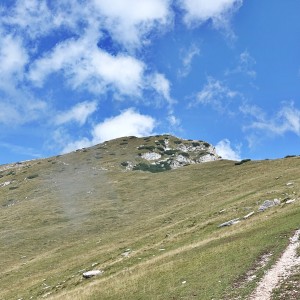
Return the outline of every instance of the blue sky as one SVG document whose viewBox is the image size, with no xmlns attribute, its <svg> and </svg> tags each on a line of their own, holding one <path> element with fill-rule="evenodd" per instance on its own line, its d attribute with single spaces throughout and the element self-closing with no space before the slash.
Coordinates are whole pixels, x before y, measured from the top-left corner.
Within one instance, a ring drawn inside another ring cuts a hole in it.
<svg viewBox="0 0 300 300">
<path fill-rule="evenodd" d="M 277 158 L 299 153 L 300 137 L 300 1 L 258 0 L 68 0 L 0 0 L 0 164 L 54 155 L 93 145 L 117 137 L 131 135 L 141 136 L 165 133 L 170 133 L 182 138 L 206 140 L 216 146 L 218 152 L 225 158 L 234 159 L 249 158 L 256 159 Z"/>
</svg>

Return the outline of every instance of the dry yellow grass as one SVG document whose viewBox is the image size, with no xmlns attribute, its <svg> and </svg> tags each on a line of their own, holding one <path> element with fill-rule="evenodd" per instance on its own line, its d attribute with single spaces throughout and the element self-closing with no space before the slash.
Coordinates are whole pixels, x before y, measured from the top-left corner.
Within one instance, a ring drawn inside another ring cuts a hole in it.
<svg viewBox="0 0 300 300">
<path fill-rule="evenodd" d="M 1 172 L 0 184 L 11 180 L 11 185 L 0 187 L 0 260 L 1 264 L 0 299 L 49 299 L 232 299 L 236 294 L 246 297 L 255 286 L 255 280 L 238 289 L 233 288 L 264 252 L 273 252 L 271 264 L 286 246 L 292 231 L 300 227 L 299 217 L 300 207 L 300 161 L 300 157 L 270 161 L 250 162 L 237 166 L 231 161 L 219 161 L 186 167 L 161 173 L 127 172 L 119 165 L 123 161 L 133 159 L 137 147 L 145 141 L 141 139 L 133 139 L 121 147 L 119 140 L 67 155 L 29 162 Z M 284 204 L 269 209 L 262 213 L 257 213 L 259 205 L 266 199 L 282 198 L 282 202 L 287 197 L 298 199 L 292 204 Z M 228 220 L 244 216 L 252 210 L 257 211 L 252 217 L 230 227 L 218 228 L 219 224 Z M 82 279 L 82 271 L 94 268 L 104 270 L 103 275 L 88 280 Z M 121 256 L 126 249 L 132 249 L 128 257 Z M 263 270 L 258 270 L 257 279 L 262 275 Z M 287 187 L 288 182 L 294 183 Z"/>
</svg>

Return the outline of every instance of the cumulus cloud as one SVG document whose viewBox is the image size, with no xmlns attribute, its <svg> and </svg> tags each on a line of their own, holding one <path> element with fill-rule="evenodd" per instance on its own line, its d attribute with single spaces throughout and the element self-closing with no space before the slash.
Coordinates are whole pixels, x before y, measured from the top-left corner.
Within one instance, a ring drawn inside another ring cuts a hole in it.
<svg viewBox="0 0 300 300">
<path fill-rule="evenodd" d="M 113 56 L 97 47 L 97 42 L 91 33 L 77 40 L 71 39 L 60 43 L 49 53 L 34 62 L 30 69 L 29 78 L 40 87 L 43 83 L 49 74 L 62 71 L 69 83 L 74 89 L 81 88 L 85 89 L 93 93 L 104 93 L 109 88 L 115 89 L 122 94 L 129 95 L 139 95 L 142 85 L 143 73 L 145 68 L 144 63 L 128 55 L 121 55 Z"/>
<path fill-rule="evenodd" d="M 211 77 L 208 77 L 207 82 L 204 86 L 200 92 L 198 92 L 194 100 L 189 104 L 189 108 L 190 107 L 201 104 L 204 105 L 211 105 L 215 109 L 223 113 L 227 108 L 230 102 L 240 94 L 236 91 L 232 90 L 225 84 L 221 81 L 215 79 Z"/>
<path fill-rule="evenodd" d="M 98 143 L 103 141 L 112 139 L 124 136 L 136 136 L 138 137 L 151 135 L 155 126 L 155 121 L 152 117 L 147 115 L 143 115 L 137 112 L 133 109 L 129 108 L 117 116 L 109 118 L 98 124 L 93 128 L 93 141 Z"/>
<path fill-rule="evenodd" d="M 155 119 L 148 115 L 143 115 L 136 111 L 132 108 L 122 111 L 119 115 L 106 119 L 102 122 L 94 126 L 91 131 L 91 140 L 85 137 L 80 139 L 76 141 L 69 141 L 66 145 L 61 133 L 57 132 L 56 141 L 60 140 L 60 144 L 64 144 L 62 152 L 65 153 L 75 150 L 79 148 L 91 146 L 105 141 L 120 137 L 127 136 L 135 136 L 139 137 L 144 136 L 148 136 L 152 134 L 156 124 Z"/>
<path fill-rule="evenodd" d="M 84 31 L 89 24 L 93 24 L 93 26 L 98 27 L 99 23 L 95 14 L 94 13 L 95 10 L 90 0 L 83 6 L 80 0 L 50 1 L 45 0 L 17 0 L 11 8 L 0 15 L 1 19 L 0 23 L 6 26 L 14 26 L 23 35 L 35 41 L 40 38 L 45 36 L 61 28 L 66 28 L 71 32 L 80 33 Z"/>
<path fill-rule="evenodd" d="M 69 110 L 65 112 L 62 112 L 58 114 L 55 121 L 56 125 L 61 125 L 73 121 L 78 123 L 82 126 L 86 121 L 89 116 L 96 111 L 97 107 L 97 102 L 95 101 L 90 102 L 86 101 L 77 104 L 74 106 Z"/>
<path fill-rule="evenodd" d="M 170 21 L 171 16 L 170 7 L 170 0 L 126 0 L 128 1 L 120 0 L 104 1 L 94 0 L 95 7 L 104 17 L 104 23 L 106 28 L 110 32 L 114 39 L 129 48 L 133 48 L 138 47 L 143 44 L 143 39 L 145 35 L 155 28 L 159 28 L 167 25 Z"/>
<path fill-rule="evenodd" d="M 203 0 L 179 0 L 178 2 L 181 7 L 185 12 L 184 18 L 184 22 L 189 26 L 201 24 L 209 20 L 211 20 L 215 28 L 222 29 L 226 31 L 228 36 L 233 36 L 230 27 L 230 19 L 233 13 L 239 9 L 242 4 L 243 0 L 215 0 L 211 1 Z"/>
<path fill-rule="evenodd" d="M 239 147 L 235 148 L 235 149 L 231 147 L 231 144 L 229 140 L 228 139 L 224 139 L 220 141 L 219 141 L 215 147 L 218 154 L 220 156 L 224 159 L 233 160 L 241 160 Z"/>
</svg>

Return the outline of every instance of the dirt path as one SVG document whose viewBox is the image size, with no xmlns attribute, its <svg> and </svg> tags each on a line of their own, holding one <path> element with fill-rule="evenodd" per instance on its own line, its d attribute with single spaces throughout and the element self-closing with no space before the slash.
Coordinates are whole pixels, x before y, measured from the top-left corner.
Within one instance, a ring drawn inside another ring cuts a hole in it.
<svg viewBox="0 0 300 300">
<path fill-rule="evenodd" d="M 293 267 L 300 264 L 300 257 L 298 257 L 296 251 L 299 246 L 300 248 L 300 230 L 297 230 L 292 238 L 290 238 L 290 243 L 281 257 L 269 271 L 265 275 L 262 279 L 254 292 L 250 296 L 249 300 L 269 300 L 271 296 L 272 291 L 279 283 L 280 279 L 285 278 L 289 276 Z"/>
</svg>

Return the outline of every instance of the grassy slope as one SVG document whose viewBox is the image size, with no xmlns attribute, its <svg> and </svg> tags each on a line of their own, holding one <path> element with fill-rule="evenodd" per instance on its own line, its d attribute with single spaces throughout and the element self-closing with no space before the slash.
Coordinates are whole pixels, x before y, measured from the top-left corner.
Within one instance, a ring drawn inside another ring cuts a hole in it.
<svg viewBox="0 0 300 300">
<path fill-rule="evenodd" d="M 0 188 L 0 260 L 1 264 L 0 299 L 36 299 L 50 293 L 47 298 L 60 299 L 232 299 L 235 295 L 246 296 L 254 287 L 255 282 L 241 285 L 243 276 L 264 253 L 273 252 L 271 264 L 286 246 L 291 232 L 299 227 L 300 199 L 292 204 L 275 207 L 230 227 L 217 228 L 218 224 L 233 218 L 242 217 L 252 210 L 257 211 L 260 203 L 267 199 L 284 198 L 287 194 L 298 198 L 300 181 L 300 157 L 271 161 L 249 162 L 239 166 L 229 161 L 219 161 L 186 167 L 162 173 L 124 172 L 118 166 L 122 160 L 126 160 L 137 144 L 118 147 L 119 141 L 102 148 L 98 146 L 87 150 L 47 160 L 29 162 L 27 167 L 16 166 L 16 175 L 9 175 L 9 171 L 3 171 L 0 182 L 15 180 L 12 184 Z M 102 276 L 88 280 L 82 280 L 82 271 L 96 268 L 105 270 Z M 127 258 L 120 255 L 128 248 L 132 251 Z M 34 179 L 24 179 L 33 174 L 39 174 Z M 110 167 L 110 171 L 102 170 L 103 166 Z M 285 186 L 290 181 L 294 182 L 294 186 Z M 259 270 L 257 279 L 264 271 Z"/>
</svg>

